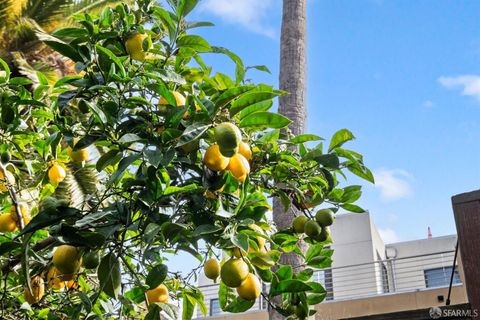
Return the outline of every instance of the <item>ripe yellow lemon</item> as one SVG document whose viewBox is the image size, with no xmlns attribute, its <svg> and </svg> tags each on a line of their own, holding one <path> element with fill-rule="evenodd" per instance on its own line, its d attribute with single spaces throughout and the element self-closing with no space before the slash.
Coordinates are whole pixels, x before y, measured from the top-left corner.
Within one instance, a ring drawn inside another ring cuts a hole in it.
<svg viewBox="0 0 480 320">
<path fill-rule="evenodd" d="M 75 162 L 80 162 L 88 160 L 89 152 L 87 148 L 85 148 L 74 151 L 70 148 L 68 148 L 68 153 L 71 159 Z"/>
<path fill-rule="evenodd" d="M 74 274 L 78 271 L 81 265 L 82 261 L 81 253 L 78 247 L 67 245 L 62 245 L 57 248 L 53 254 L 53 265 L 56 267 L 60 274 L 62 279 L 66 281 L 73 279 Z"/>
<path fill-rule="evenodd" d="M 226 169 L 228 165 L 230 160 L 226 157 L 223 156 L 220 152 L 219 145 L 215 144 L 211 146 L 206 150 L 203 160 L 204 164 L 210 169 L 214 171 L 221 171 Z"/>
<path fill-rule="evenodd" d="M 230 171 L 235 178 L 241 182 L 244 182 L 247 176 L 250 172 L 250 166 L 248 161 L 243 155 L 239 154 L 235 154 L 235 155 L 231 157 L 227 167 L 226 170 Z"/>
<path fill-rule="evenodd" d="M 204 265 L 204 272 L 206 277 L 210 279 L 215 280 L 219 277 L 220 273 L 220 265 L 217 259 L 213 258 L 207 260 Z"/>
<path fill-rule="evenodd" d="M 17 229 L 17 225 L 15 221 L 12 217 L 10 213 L 0 214 L 0 232 L 4 233 L 7 232 L 12 232 L 16 230 Z"/>
<path fill-rule="evenodd" d="M 24 224 L 25 227 L 28 223 L 29 223 L 31 219 L 31 215 L 30 215 L 28 206 L 26 204 L 22 203 L 19 204 L 19 205 Z M 12 206 L 10 212 L 10 214 L 12 218 L 16 223 L 16 226 L 19 227 L 17 211 L 15 206 Z"/>
<path fill-rule="evenodd" d="M 214 136 L 216 141 L 220 148 L 221 153 L 226 157 L 230 157 L 234 156 L 234 154 L 238 152 L 240 143 L 242 139 L 241 133 L 237 126 L 229 122 L 223 122 L 215 127 L 214 132 Z"/>
<path fill-rule="evenodd" d="M 131 59 L 139 61 L 144 61 L 146 56 L 142 46 L 142 44 L 145 36 L 138 32 L 137 32 L 132 35 L 126 40 L 125 45 L 127 52 L 130 55 Z"/>
<path fill-rule="evenodd" d="M 28 303 L 32 305 L 37 303 L 41 300 L 44 295 L 45 289 L 44 281 L 40 276 L 36 276 L 31 279 L 31 285 L 32 291 L 29 290 L 28 287 L 25 287 L 24 294 L 25 299 Z"/>
<path fill-rule="evenodd" d="M 66 176 L 66 172 L 64 168 L 60 164 L 56 163 L 49 168 L 48 173 L 49 180 L 53 183 L 58 184 L 64 180 Z"/>
<path fill-rule="evenodd" d="M 247 160 L 251 160 L 252 156 L 252 151 L 247 143 L 242 141 L 239 146 L 239 148 L 238 153 L 239 153 L 244 156 Z"/>
<path fill-rule="evenodd" d="M 62 280 L 58 271 L 53 265 L 49 270 L 47 274 L 47 287 L 52 289 L 59 290 L 63 289 L 65 286 L 65 282 L 63 281 Z"/>
<path fill-rule="evenodd" d="M 164 284 L 160 284 L 159 286 L 153 289 L 148 290 L 147 293 L 147 297 L 148 303 L 154 303 L 158 302 L 167 303 L 169 298 L 168 290 L 166 286 Z"/>
<path fill-rule="evenodd" d="M 10 171 L 6 170 L 0 170 L 0 192 L 6 192 L 7 190 L 7 185 L 11 185 L 15 184 L 15 178 L 13 174 Z M 4 173 L 5 171 L 5 175 Z"/>
<path fill-rule="evenodd" d="M 261 292 L 261 284 L 258 278 L 254 274 L 250 273 L 249 273 L 247 277 L 243 283 L 236 289 L 239 296 L 244 299 L 247 300 L 254 300 L 258 298 L 260 296 Z"/>
<path fill-rule="evenodd" d="M 241 259 L 232 258 L 225 262 L 221 268 L 220 276 L 222 281 L 229 287 L 235 288 L 240 286 L 247 277 L 249 273 L 249 269 L 247 264 Z"/>
<path fill-rule="evenodd" d="M 175 99 L 177 106 L 185 106 L 186 103 L 186 99 L 180 92 L 174 91 L 172 93 Z M 170 105 L 164 97 L 161 97 L 159 101 L 159 106 L 165 106 Z"/>
</svg>

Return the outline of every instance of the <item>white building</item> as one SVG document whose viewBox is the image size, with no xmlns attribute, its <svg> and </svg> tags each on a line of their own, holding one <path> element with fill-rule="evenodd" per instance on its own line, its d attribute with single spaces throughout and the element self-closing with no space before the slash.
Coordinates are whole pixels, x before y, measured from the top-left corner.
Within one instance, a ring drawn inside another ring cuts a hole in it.
<svg viewBox="0 0 480 320">
<path fill-rule="evenodd" d="M 456 241 L 456 235 L 387 244 L 381 238 L 378 231 L 373 222 L 369 213 L 355 214 L 347 213 L 338 215 L 331 229 L 334 250 L 332 267 L 315 273 L 316 280 L 322 283 L 327 290 L 328 294 L 325 302 L 321 304 L 321 308 L 333 307 L 340 302 L 350 302 L 389 296 L 449 287 L 453 264 Z M 213 284 L 211 280 L 201 277 L 199 283 L 201 289 L 205 296 L 205 302 L 209 317 L 224 315 L 218 305 L 218 285 Z M 265 319 L 265 303 L 260 298 L 244 319 Z M 462 286 L 459 271 L 455 268 L 453 280 L 453 286 Z M 429 307 L 444 301 L 431 301 Z M 440 300 L 444 299 L 437 295 L 434 300 Z M 335 314 L 328 319 L 336 319 Z M 199 318 L 203 317 L 202 313 L 198 313 Z M 415 300 L 410 297 L 411 302 Z"/>
</svg>

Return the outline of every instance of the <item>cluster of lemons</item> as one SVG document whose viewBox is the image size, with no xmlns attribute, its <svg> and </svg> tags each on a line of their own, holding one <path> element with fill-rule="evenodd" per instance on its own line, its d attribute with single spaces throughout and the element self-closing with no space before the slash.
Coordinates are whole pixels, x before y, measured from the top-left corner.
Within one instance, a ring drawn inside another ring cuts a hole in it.
<svg viewBox="0 0 480 320">
<path fill-rule="evenodd" d="M 248 144 L 242 140 L 242 136 L 240 131 L 237 126 L 229 122 L 223 122 L 215 127 L 214 131 L 214 135 L 216 143 L 208 147 L 204 155 L 203 162 L 207 168 L 213 171 L 222 171 L 227 170 L 240 182 L 244 182 L 250 172 L 250 166 L 249 161 L 252 157 L 252 152 Z"/>
<path fill-rule="evenodd" d="M 310 238 L 316 241 L 322 242 L 327 240 L 329 237 L 329 231 L 328 227 L 332 225 L 335 219 L 333 211 L 329 209 L 321 209 L 316 212 L 315 219 L 309 219 L 303 215 L 298 216 L 294 219 L 292 223 L 292 227 L 295 233 L 304 233 Z"/>
<path fill-rule="evenodd" d="M 57 248 L 53 255 L 51 267 L 43 274 L 32 277 L 31 282 L 31 291 L 25 286 L 24 296 L 27 302 L 34 304 L 39 302 L 45 294 L 45 280 L 48 288 L 59 290 L 66 288 L 76 288 L 77 284 L 74 279 L 74 276 L 78 271 L 81 265 L 82 255 L 80 249 L 67 245 L 62 245 Z M 28 224 L 31 220 L 30 209 L 26 203 L 21 202 L 16 205 L 12 205 L 10 212 L 4 213 L 0 215 L 0 232 L 4 233 L 9 232 L 14 232 L 20 228 L 19 216 L 22 217 L 24 226 Z M 57 161 L 53 161 L 50 166 L 47 174 L 50 182 L 57 185 L 65 179 L 66 175 L 65 167 Z M 0 192 L 8 192 L 8 185 L 14 185 L 16 181 L 14 175 L 4 167 L 0 171 Z M 72 161 L 77 162 L 87 161 L 89 154 L 86 148 L 74 151 L 68 147 L 68 153 Z M 99 258 L 97 253 L 86 253 L 84 266 L 87 268 L 95 268 L 98 264 Z M 17 213 L 19 208 L 20 214 Z"/>
<path fill-rule="evenodd" d="M 245 250 L 236 247 L 230 251 L 231 257 L 222 264 L 216 258 L 211 258 L 204 263 L 204 273 L 206 277 L 215 281 L 220 277 L 221 281 L 227 286 L 236 289 L 238 296 L 246 300 L 255 300 L 260 296 L 262 289 L 259 278 L 251 271 L 246 261 L 247 257 Z M 258 248 L 257 250 L 250 245 L 248 252 L 252 253 L 256 256 L 268 255 L 265 245 L 266 241 L 263 237 L 258 236 L 254 238 Z M 248 227 L 260 234 L 264 234 L 264 230 L 256 224 L 249 224 Z M 264 262 L 257 260 L 253 258 L 250 263 L 259 267 L 264 267 Z"/>
<path fill-rule="evenodd" d="M 38 303 L 43 297 L 45 293 L 45 282 L 48 289 L 58 290 L 69 289 L 74 289 L 78 287 L 78 283 L 74 280 L 82 265 L 87 269 L 93 269 L 98 266 L 100 258 L 98 252 L 91 251 L 84 254 L 81 249 L 77 247 L 69 245 L 61 245 L 54 251 L 51 264 L 47 271 L 39 275 L 35 276 L 31 279 L 31 291 L 25 286 L 24 295 L 25 299 L 28 303 L 33 304 Z"/>
</svg>

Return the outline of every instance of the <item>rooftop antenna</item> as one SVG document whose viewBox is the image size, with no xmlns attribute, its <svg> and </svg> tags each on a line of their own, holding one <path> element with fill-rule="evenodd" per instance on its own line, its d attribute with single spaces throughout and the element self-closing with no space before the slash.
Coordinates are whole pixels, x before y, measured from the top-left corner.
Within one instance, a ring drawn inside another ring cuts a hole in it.
<svg viewBox="0 0 480 320">
<path fill-rule="evenodd" d="M 432 234 L 430 226 L 428 226 L 428 239 L 432 238 Z"/>
</svg>

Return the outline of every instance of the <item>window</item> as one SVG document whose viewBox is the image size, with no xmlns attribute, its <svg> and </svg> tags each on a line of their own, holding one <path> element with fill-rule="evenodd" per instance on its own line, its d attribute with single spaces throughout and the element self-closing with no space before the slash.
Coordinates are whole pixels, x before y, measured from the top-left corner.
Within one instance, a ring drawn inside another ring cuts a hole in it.
<svg viewBox="0 0 480 320">
<path fill-rule="evenodd" d="M 218 315 L 222 313 L 222 311 L 219 305 L 219 299 L 211 299 L 210 302 L 210 316 Z"/>
<path fill-rule="evenodd" d="M 450 286 L 449 285 L 452 271 L 452 267 L 443 267 L 439 268 L 424 270 L 426 288 Z M 458 271 L 455 268 L 452 284 L 457 284 L 461 283 Z"/>
<path fill-rule="evenodd" d="M 325 269 L 317 272 L 317 279 L 314 280 L 318 282 L 326 289 L 327 293 L 325 300 L 329 301 L 333 300 L 333 287 L 332 270 L 330 269 Z"/>
</svg>

